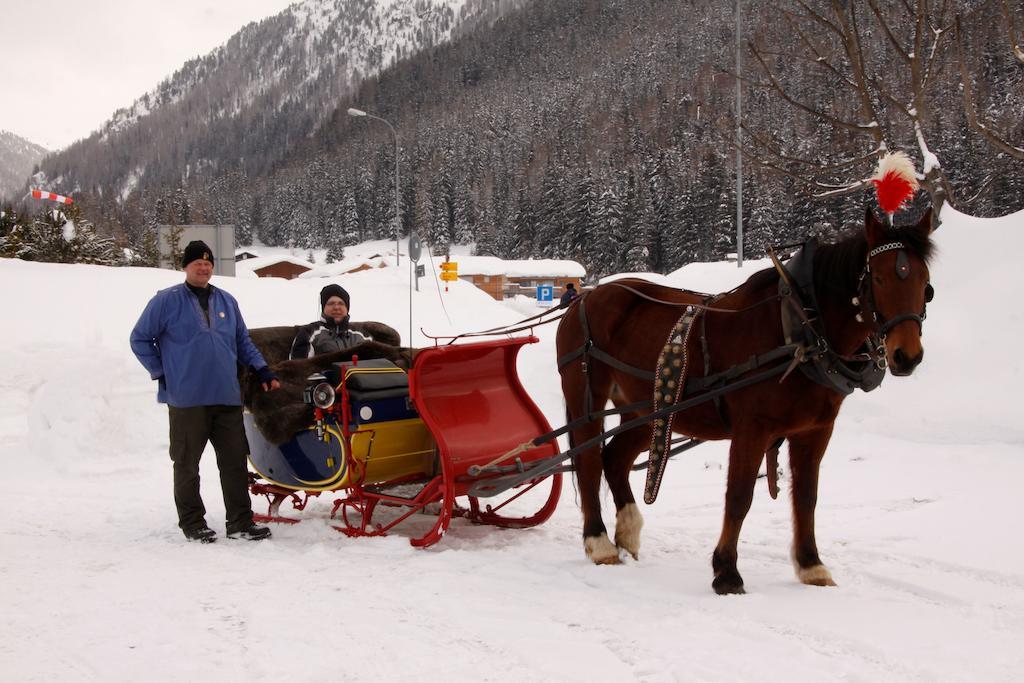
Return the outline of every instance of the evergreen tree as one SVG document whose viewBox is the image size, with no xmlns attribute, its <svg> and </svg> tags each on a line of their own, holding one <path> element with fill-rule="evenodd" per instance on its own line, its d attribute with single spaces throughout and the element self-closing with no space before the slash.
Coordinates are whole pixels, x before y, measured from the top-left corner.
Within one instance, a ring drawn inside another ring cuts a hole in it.
<svg viewBox="0 0 1024 683">
<path fill-rule="evenodd" d="M 10 205 L 0 207 L 0 238 L 4 237 L 9 234 L 18 223 L 18 216 L 17 214 Z"/>
<path fill-rule="evenodd" d="M 11 240 L 4 246 L 4 251 L 12 251 L 11 255 L 24 260 L 61 263 L 83 263 L 105 265 L 120 265 L 125 261 L 112 239 L 99 236 L 90 222 L 82 217 L 78 206 L 73 205 L 60 209 L 47 210 L 36 216 L 29 225 L 17 231 L 17 241 Z"/>
<path fill-rule="evenodd" d="M 8 204 L 0 210 L 0 257 L 7 258 L 21 258 L 23 230 L 18 215 Z"/>
<path fill-rule="evenodd" d="M 463 182 L 454 188 L 454 241 L 458 244 L 469 244 L 475 240 L 476 228 L 476 221 L 475 206 L 469 191 L 469 183 Z"/>
<path fill-rule="evenodd" d="M 589 167 L 578 177 L 571 203 L 564 250 L 569 258 L 585 264 L 589 260 L 587 255 L 591 253 L 590 246 L 594 239 L 596 219 L 598 208 L 598 194 Z"/>
<path fill-rule="evenodd" d="M 170 206 L 171 218 L 170 222 L 177 225 L 187 225 L 191 223 L 191 206 L 185 189 L 179 185 L 174 191 Z"/>
<path fill-rule="evenodd" d="M 135 245 L 134 258 L 129 265 L 144 267 L 158 267 L 159 263 L 159 245 L 158 234 L 155 230 L 151 231 L 147 230 L 142 236 L 139 244 Z"/>
<path fill-rule="evenodd" d="M 595 227 L 591 249 L 591 257 L 584 264 L 588 274 L 596 279 L 608 274 L 621 270 L 623 242 L 625 230 L 625 218 L 623 214 L 623 203 L 617 187 L 607 187 L 598 200 L 598 211 L 595 217 Z"/>
<path fill-rule="evenodd" d="M 532 256 L 542 258 L 561 258 L 565 256 L 562 250 L 563 236 L 566 230 L 566 209 L 564 195 L 564 178 L 561 166 L 549 159 L 542 181 L 535 243 Z"/>
<path fill-rule="evenodd" d="M 512 219 L 512 229 L 518 240 L 517 254 L 518 258 L 525 258 L 534 252 L 537 232 L 537 218 L 534 205 L 528 194 L 527 188 L 523 187 L 519 189 Z"/>
</svg>

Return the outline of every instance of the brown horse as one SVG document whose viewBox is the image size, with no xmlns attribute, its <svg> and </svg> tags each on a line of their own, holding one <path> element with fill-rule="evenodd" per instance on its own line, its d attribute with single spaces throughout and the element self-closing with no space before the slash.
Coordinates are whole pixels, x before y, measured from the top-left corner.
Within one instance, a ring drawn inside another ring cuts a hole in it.
<svg viewBox="0 0 1024 683">
<path fill-rule="evenodd" d="M 568 419 L 579 423 L 570 433 L 571 444 L 580 444 L 601 434 L 602 420 L 594 415 L 611 401 L 619 407 L 651 398 L 655 368 L 688 303 L 701 313 L 681 345 L 688 370 L 685 398 L 702 377 L 721 375 L 730 369 L 742 379 L 762 370 L 750 357 L 786 347 L 785 357 L 769 356 L 770 366 L 786 366 L 789 371 L 744 387 L 677 413 L 671 431 L 702 440 L 731 439 L 723 528 L 712 558 L 714 590 L 720 594 L 745 592 L 737 564 L 737 541 L 751 500 L 761 461 L 785 439 L 789 442 L 794 530 L 792 557 L 799 581 L 813 585 L 836 585 L 817 553 L 814 524 L 820 465 L 843 399 L 856 388 L 871 390 L 881 381 L 887 367 L 894 376 L 910 375 L 923 358 L 921 335 L 926 301 L 932 297 L 927 263 L 932 251 L 930 210 L 913 227 L 887 228 L 868 210 L 864 230 L 833 245 L 808 244 L 786 265 L 757 272 L 742 285 L 714 299 L 633 279 L 603 284 L 574 301 L 559 325 L 556 341 Z M 597 445 L 576 456 L 575 463 L 584 521 L 583 530 L 585 553 L 596 564 L 620 562 L 620 549 L 638 558 L 642 520 L 627 478 L 637 455 L 651 448 L 653 426 L 648 423 L 616 434 L 602 449 Z M 599 494 L 602 466 L 617 509 L 614 546 L 609 539 L 602 517 Z M 622 422 L 651 413 L 651 406 L 624 413 Z"/>
</svg>

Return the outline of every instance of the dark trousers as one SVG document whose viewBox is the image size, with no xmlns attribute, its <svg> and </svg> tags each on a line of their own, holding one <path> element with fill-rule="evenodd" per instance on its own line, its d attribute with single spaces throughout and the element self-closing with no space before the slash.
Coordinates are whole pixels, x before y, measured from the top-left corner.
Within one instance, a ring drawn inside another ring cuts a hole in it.
<svg viewBox="0 0 1024 683">
<path fill-rule="evenodd" d="M 252 524 L 252 510 L 248 487 L 247 460 L 249 449 L 243 426 L 241 406 L 213 405 L 183 408 L 169 406 L 170 444 L 169 454 L 173 464 L 174 497 L 179 519 L 179 527 L 185 531 L 205 526 L 205 507 L 201 498 L 199 462 L 208 441 L 215 449 L 226 513 L 226 529 L 228 533 L 248 527 Z"/>
</svg>

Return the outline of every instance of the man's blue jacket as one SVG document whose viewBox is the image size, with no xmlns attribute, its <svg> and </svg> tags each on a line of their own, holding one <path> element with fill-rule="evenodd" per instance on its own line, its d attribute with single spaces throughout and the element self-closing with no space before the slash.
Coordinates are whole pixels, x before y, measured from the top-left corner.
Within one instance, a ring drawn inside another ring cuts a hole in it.
<svg viewBox="0 0 1024 683">
<path fill-rule="evenodd" d="M 207 405 L 241 405 L 241 394 L 237 373 L 240 363 L 258 370 L 268 365 L 251 340 L 236 301 L 229 293 L 210 285 L 209 322 L 200 306 L 198 298 L 183 283 L 160 291 L 150 300 L 131 333 L 130 341 L 132 350 L 153 379 L 160 380 L 157 398 L 159 402 L 182 408 Z"/>
</svg>

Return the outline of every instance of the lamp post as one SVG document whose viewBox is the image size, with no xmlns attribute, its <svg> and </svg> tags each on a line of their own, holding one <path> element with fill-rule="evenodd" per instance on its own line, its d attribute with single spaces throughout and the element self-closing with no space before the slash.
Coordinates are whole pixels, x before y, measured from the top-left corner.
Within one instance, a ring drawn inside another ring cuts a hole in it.
<svg viewBox="0 0 1024 683">
<path fill-rule="evenodd" d="M 393 135 L 395 144 L 395 214 L 396 266 L 400 264 L 400 210 L 399 187 L 399 151 L 397 134 L 392 124 L 385 119 L 355 108 L 348 108 L 347 112 L 349 116 L 360 117 L 366 117 L 380 121 L 387 125 Z"/>
<path fill-rule="evenodd" d="M 736 190 L 737 194 L 736 215 L 737 267 L 741 268 L 743 264 L 743 175 L 741 146 L 742 142 L 742 81 L 741 77 L 742 59 L 742 0 L 736 0 L 735 18 L 736 32 L 736 88 L 735 97 L 736 119 L 736 171 L 737 177 Z"/>
</svg>

